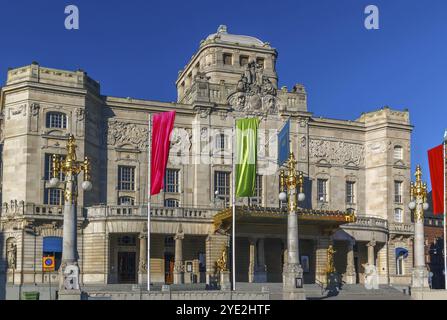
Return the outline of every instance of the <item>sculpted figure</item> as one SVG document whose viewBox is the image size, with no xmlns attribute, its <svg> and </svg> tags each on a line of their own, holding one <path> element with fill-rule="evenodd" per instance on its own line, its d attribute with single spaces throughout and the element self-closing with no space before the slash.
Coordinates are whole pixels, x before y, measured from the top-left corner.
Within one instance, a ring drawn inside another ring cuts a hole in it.
<svg viewBox="0 0 447 320">
<path fill-rule="evenodd" d="M 8 269 L 16 269 L 16 257 L 17 251 L 16 244 L 14 243 L 10 243 L 7 249 L 7 257 Z"/>
</svg>

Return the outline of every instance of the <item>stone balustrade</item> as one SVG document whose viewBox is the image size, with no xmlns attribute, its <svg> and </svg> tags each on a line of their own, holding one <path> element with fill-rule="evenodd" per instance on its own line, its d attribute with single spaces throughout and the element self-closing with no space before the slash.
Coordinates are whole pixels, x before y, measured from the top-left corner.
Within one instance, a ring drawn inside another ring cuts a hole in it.
<svg viewBox="0 0 447 320">
<path fill-rule="evenodd" d="M 52 216 L 63 216 L 63 206 L 51 205 L 42 205 L 30 203 L 16 202 L 10 203 L 4 203 L 1 207 L 1 211 L 0 216 L 2 217 L 24 215 L 31 215 Z"/>
<path fill-rule="evenodd" d="M 376 217 L 361 216 L 357 216 L 357 219 L 355 223 L 351 223 L 346 227 L 365 228 L 372 228 L 379 229 L 385 231 L 389 230 L 388 229 L 388 221 L 384 219 Z"/>
<path fill-rule="evenodd" d="M 413 234 L 415 230 L 414 228 L 414 224 L 404 223 L 390 223 L 389 228 L 390 233 L 404 233 Z"/>
<path fill-rule="evenodd" d="M 212 219 L 214 215 L 218 211 L 207 209 L 181 207 L 177 208 L 157 207 L 151 207 L 151 217 L 156 218 L 176 218 L 199 219 Z M 147 206 L 95 206 L 87 208 L 87 217 L 91 218 L 110 217 L 147 217 Z"/>
</svg>

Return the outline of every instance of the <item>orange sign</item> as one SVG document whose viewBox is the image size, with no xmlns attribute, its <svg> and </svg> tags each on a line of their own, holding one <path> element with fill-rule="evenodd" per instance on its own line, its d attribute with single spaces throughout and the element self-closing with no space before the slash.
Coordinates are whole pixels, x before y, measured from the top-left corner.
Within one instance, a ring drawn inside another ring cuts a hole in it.
<svg viewBox="0 0 447 320">
<path fill-rule="evenodd" d="M 43 257 L 42 260 L 43 271 L 46 272 L 51 272 L 55 271 L 55 260 L 54 256 L 46 256 L 48 257 Z"/>
</svg>

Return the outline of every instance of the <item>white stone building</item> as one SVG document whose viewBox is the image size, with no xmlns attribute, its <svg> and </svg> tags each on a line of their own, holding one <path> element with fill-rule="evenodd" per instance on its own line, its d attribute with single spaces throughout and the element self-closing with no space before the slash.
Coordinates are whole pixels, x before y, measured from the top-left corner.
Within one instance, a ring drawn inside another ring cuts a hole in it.
<svg viewBox="0 0 447 320">
<path fill-rule="evenodd" d="M 298 168 L 305 173 L 307 199 L 300 217 L 300 252 L 305 273 L 304 283 L 324 282 L 328 245 L 334 244 L 336 269 L 347 283 L 362 283 L 365 263 L 376 264 L 381 284 L 409 284 L 411 280 L 413 226 L 408 208 L 410 175 L 411 126 L 408 111 L 397 111 L 387 107 L 363 114 L 355 120 L 338 120 L 315 117 L 307 106 L 307 96 L 304 86 L 297 84 L 290 91 L 285 87 L 279 88 L 276 68 L 277 51 L 267 43 L 252 37 L 229 34 L 223 25 L 218 32 L 207 37 L 177 78 L 178 102 L 172 103 L 106 96 L 101 95 L 100 85 L 81 70 L 74 72 L 43 67 L 37 63 L 9 70 L 0 98 L 1 181 L 0 246 L 0 296 L 7 294 L 12 297 L 21 289 L 30 287 L 47 288 L 51 275 L 42 271 L 42 256 L 54 255 L 59 263 L 61 252 L 63 194 L 60 188 L 49 188 L 51 154 L 64 155 L 68 133 L 74 134 L 78 147 L 78 159 L 88 155 L 92 160 L 92 180 L 95 188 L 90 192 L 78 191 L 78 247 L 82 286 L 122 283 L 142 283 L 146 281 L 148 122 L 150 114 L 176 109 L 177 114 L 164 193 L 152 198 L 151 261 L 152 281 L 156 283 L 172 283 L 175 273 L 184 272 L 176 281 L 211 283 L 215 278 L 215 263 L 228 239 L 227 234 L 231 199 L 232 143 L 231 135 L 234 118 L 255 115 L 261 117 L 257 196 L 250 199 L 237 199 L 237 281 L 259 281 L 280 282 L 286 237 L 286 217 L 278 200 L 277 131 L 287 118 L 291 118 L 291 144 L 298 161 Z M 346 213 L 356 215 L 356 222 L 347 224 Z M 50 280 L 57 284 L 58 275 L 56 271 Z"/>
</svg>

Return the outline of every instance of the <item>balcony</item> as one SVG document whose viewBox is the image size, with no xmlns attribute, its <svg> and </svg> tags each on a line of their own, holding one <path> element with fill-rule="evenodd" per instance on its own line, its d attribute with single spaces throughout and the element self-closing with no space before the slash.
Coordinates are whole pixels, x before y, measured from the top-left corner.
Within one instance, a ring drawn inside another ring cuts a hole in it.
<svg viewBox="0 0 447 320">
<path fill-rule="evenodd" d="M 362 229 L 375 230 L 385 232 L 389 231 L 388 230 L 388 221 L 384 219 L 375 217 L 359 216 L 357 216 L 357 220 L 355 223 L 351 223 L 343 226 L 345 227 L 343 228 L 350 229 Z"/>
</svg>

